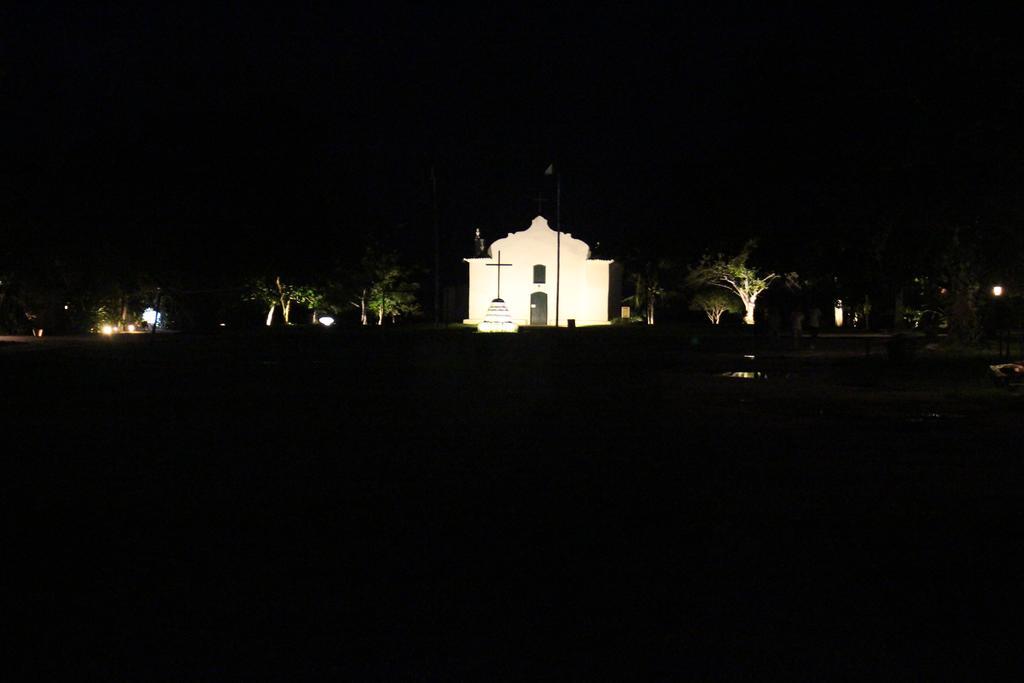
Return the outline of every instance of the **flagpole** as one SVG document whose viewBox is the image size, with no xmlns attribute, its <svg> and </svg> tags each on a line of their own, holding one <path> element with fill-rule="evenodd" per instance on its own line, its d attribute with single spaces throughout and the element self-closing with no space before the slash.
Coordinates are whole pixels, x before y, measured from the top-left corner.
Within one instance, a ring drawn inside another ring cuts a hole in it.
<svg viewBox="0 0 1024 683">
<path fill-rule="evenodd" d="M 560 282 L 560 239 L 561 235 L 560 216 L 560 171 L 556 175 L 556 272 L 556 329 L 559 325 Z"/>
</svg>

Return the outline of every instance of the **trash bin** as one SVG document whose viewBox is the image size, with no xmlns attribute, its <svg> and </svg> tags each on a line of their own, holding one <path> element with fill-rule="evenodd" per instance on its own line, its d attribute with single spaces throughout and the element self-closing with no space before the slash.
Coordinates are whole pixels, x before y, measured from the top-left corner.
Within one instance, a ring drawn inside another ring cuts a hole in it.
<svg viewBox="0 0 1024 683">
<path fill-rule="evenodd" d="M 576 323 L 575 319 L 568 319 L 567 322 L 567 327 L 570 329 L 574 329 L 576 326 L 575 322 Z"/>
</svg>

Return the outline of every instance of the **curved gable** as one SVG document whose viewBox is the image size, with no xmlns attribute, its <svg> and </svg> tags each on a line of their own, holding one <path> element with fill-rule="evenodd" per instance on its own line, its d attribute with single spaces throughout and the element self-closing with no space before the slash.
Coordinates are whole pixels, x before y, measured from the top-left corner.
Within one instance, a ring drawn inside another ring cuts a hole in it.
<svg viewBox="0 0 1024 683">
<path fill-rule="evenodd" d="M 504 254 L 503 258 L 511 258 L 511 254 L 524 252 L 530 253 L 540 249 L 554 248 L 557 242 L 557 232 L 551 229 L 547 220 L 541 216 L 536 216 L 526 230 L 509 233 L 507 237 L 496 240 L 489 247 L 488 254 L 491 258 L 495 258 L 500 250 Z M 560 247 L 563 258 L 579 258 L 585 260 L 590 256 L 590 248 L 586 243 L 563 232 Z"/>
</svg>

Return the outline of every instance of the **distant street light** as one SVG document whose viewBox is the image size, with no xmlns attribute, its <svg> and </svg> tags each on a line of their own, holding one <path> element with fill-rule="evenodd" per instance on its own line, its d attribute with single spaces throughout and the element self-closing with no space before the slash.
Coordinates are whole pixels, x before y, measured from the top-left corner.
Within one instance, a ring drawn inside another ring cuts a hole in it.
<svg viewBox="0 0 1024 683">
<path fill-rule="evenodd" d="M 335 322 L 333 317 L 327 316 L 323 316 L 319 318 L 319 323 L 325 326 L 325 327 L 329 327 Z"/>
<path fill-rule="evenodd" d="M 992 294 L 997 297 L 1002 296 L 1004 291 L 1004 287 L 997 285 L 992 287 Z"/>
</svg>

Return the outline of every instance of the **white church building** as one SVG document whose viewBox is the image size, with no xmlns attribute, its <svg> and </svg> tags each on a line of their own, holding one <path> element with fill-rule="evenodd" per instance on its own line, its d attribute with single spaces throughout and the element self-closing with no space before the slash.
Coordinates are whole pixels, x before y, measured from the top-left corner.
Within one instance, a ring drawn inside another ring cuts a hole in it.
<svg viewBox="0 0 1024 683">
<path fill-rule="evenodd" d="M 563 232 L 560 239 L 543 216 L 537 216 L 526 230 L 511 233 L 493 242 L 484 256 L 464 259 L 469 265 L 469 295 L 467 324 L 478 324 L 483 321 L 493 300 L 501 298 L 512 322 L 518 325 L 551 326 L 556 325 L 556 306 L 559 326 L 566 326 L 571 319 L 577 326 L 608 324 L 619 309 L 621 294 L 620 272 L 613 260 L 592 258 L 588 244 Z"/>
</svg>

